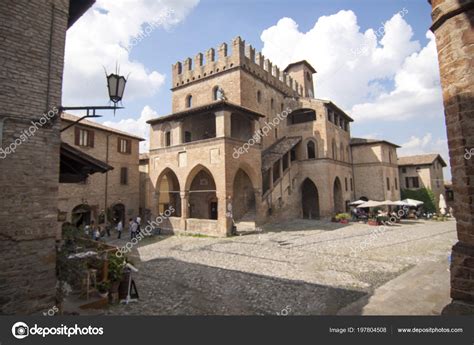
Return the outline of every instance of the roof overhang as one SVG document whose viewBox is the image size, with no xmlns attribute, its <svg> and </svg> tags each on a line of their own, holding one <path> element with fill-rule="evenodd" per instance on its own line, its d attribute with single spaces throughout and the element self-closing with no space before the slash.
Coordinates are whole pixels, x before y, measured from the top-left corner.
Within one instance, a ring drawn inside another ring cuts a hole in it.
<svg viewBox="0 0 474 345">
<path fill-rule="evenodd" d="M 60 149 L 60 176 L 59 183 L 75 183 L 84 182 L 88 176 L 98 172 L 104 173 L 113 169 L 113 167 L 77 149 L 66 143 L 62 142 Z"/>
<path fill-rule="evenodd" d="M 95 3 L 95 0 L 70 0 L 69 3 L 69 10 L 68 29 Z"/>
<path fill-rule="evenodd" d="M 228 110 L 236 113 L 240 113 L 251 117 L 255 119 L 263 118 L 266 116 L 252 110 L 224 100 L 219 100 L 208 104 L 187 109 L 183 111 L 164 116 L 147 121 L 147 123 L 152 125 L 160 123 L 169 121 L 180 120 L 187 117 L 192 115 L 215 111 Z"/>
</svg>

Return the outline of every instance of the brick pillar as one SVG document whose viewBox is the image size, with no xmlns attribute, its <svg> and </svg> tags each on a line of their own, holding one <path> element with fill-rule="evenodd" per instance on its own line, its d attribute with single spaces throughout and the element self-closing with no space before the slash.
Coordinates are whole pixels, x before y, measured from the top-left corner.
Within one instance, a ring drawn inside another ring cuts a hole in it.
<svg viewBox="0 0 474 345">
<path fill-rule="evenodd" d="M 215 114 L 216 132 L 216 137 L 231 137 L 231 111 L 222 110 L 221 111 L 217 111 Z"/>
<path fill-rule="evenodd" d="M 181 228 L 181 232 L 186 230 L 186 219 L 189 218 L 189 208 L 188 203 L 189 205 L 189 192 L 187 191 L 182 191 L 180 192 L 181 202 L 181 220 L 180 224 Z"/>
<path fill-rule="evenodd" d="M 474 159 L 468 160 L 464 158 L 465 150 L 474 148 L 474 81 L 472 70 L 474 63 L 473 57 L 474 37 L 473 27 L 474 23 L 474 0 L 431 0 L 433 24 L 431 28 L 436 37 L 443 95 L 453 186 L 455 197 L 454 208 L 457 224 L 458 242 L 452 247 L 451 280 L 451 291 L 452 303 L 445 308 L 443 314 L 474 314 Z"/>
</svg>

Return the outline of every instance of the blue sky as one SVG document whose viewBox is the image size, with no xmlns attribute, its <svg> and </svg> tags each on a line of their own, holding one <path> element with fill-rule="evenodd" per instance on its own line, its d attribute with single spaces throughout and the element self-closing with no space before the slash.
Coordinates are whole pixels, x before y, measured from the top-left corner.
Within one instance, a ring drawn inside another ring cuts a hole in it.
<svg viewBox="0 0 474 345">
<path fill-rule="evenodd" d="M 356 120 L 352 126 L 352 135 L 383 138 L 404 146 L 400 154 L 439 152 L 447 160 L 446 137 L 434 42 L 426 35 L 430 24 L 430 6 L 426 1 L 390 0 L 273 1 L 161 0 L 136 0 L 115 3 L 111 0 L 98 0 L 95 6 L 68 33 L 66 55 L 64 104 L 102 104 L 107 102 L 103 65 L 110 71 L 119 63 L 124 74 L 131 72 L 124 99 L 125 109 L 117 112 L 114 118 L 111 112 L 101 120 L 109 125 L 146 136 L 147 130 L 144 119 L 171 113 L 171 64 L 195 55 L 239 35 L 282 68 L 292 60 L 304 58 L 311 62 L 318 72 L 315 87 L 316 97 L 329 98 L 346 110 Z M 123 48 L 165 9 L 173 11 L 174 15 L 163 20 L 163 24 L 133 47 L 129 53 Z M 387 23 L 385 29 L 386 35 L 373 33 Z M 445 168 L 445 177 L 450 174 Z"/>
</svg>

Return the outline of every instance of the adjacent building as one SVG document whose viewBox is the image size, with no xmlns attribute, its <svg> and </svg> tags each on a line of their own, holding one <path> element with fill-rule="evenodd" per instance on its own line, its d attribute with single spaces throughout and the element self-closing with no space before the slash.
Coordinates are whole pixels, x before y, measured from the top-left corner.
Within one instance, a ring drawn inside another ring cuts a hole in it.
<svg viewBox="0 0 474 345">
<path fill-rule="evenodd" d="M 430 189 L 433 193 L 435 198 L 435 207 L 438 207 L 441 194 L 445 195 L 443 168 L 447 166 L 445 162 L 439 154 L 422 154 L 424 155 L 419 155 L 399 157 L 398 161 L 401 189 L 414 190 L 424 188 Z"/>
<path fill-rule="evenodd" d="M 399 174 L 397 160 L 397 150 L 400 146 L 384 140 L 357 138 L 351 138 L 351 150 L 353 159 L 352 163 L 355 189 L 355 198 L 365 200 L 400 200 L 400 191 Z"/>
<path fill-rule="evenodd" d="M 126 219 L 138 216 L 140 212 L 139 205 L 140 176 L 139 169 L 139 143 L 145 139 L 134 135 L 108 127 L 92 121 L 84 120 L 61 132 L 61 140 L 66 144 L 114 168 L 102 174 L 95 174 L 88 177 L 84 182 L 76 183 L 59 183 L 58 208 L 62 221 L 66 221 L 78 226 L 89 224 L 92 219 L 99 225 L 108 221 L 113 224 L 121 220 L 125 223 Z M 77 121 L 79 117 L 66 113 L 61 113 L 61 129 Z"/>
</svg>

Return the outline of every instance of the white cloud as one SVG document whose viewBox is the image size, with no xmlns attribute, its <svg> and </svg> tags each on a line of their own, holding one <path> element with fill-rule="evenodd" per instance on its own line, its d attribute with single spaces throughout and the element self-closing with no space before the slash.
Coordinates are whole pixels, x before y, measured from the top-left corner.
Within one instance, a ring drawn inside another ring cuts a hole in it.
<svg viewBox="0 0 474 345">
<path fill-rule="evenodd" d="M 341 11 L 336 14 L 319 18 L 312 29 L 305 33 L 299 32 L 297 23 L 293 19 L 283 18 L 275 25 L 263 31 L 261 37 L 264 44 L 262 52 L 278 65 L 284 67 L 292 62 L 304 59 L 308 60 L 318 72 L 315 77 L 315 91 L 317 96 L 321 98 L 330 98 L 344 108 L 348 108 L 366 99 L 367 95 L 376 92 L 380 84 L 372 82 L 392 77 L 404 62 L 405 57 L 419 50 L 419 42 L 411 40 L 413 34 L 411 28 L 398 13 L 385 24 L 385 34 L 379 42 L 375 31 L 370 29 L 362 33 L 357 23 L 357 18 L 353 11 Z"/>
<path fill-rule="evenodd" d="M 147 140 L 140 143 L 140 152 L 148 152 L 149 148 L 149 136 L 150 128 L 146 121 L 155 118 L 159 116 L 157 112 L 150 107 L 151 106 L 146 105 L 143 109 L 139 118 L 135 119 L 130 118 L 121 120 L 117 122 L 111 121 L 105 121 L 103 125 L 127 132 L 134 135 L 139 136 Z"/>
<path fill-rule="evenodd" d="M 63 96 L 63 104 L 71 105 L 94 104 L 105 104 L 108 100 L 104 68 L 109 72 L 115 71 L 116 63 L 120 66 L 121 72 L 126 75 L 130 74 L 124 97 L 128 100 L 153 96 L 164 83 L 165 76 L 157 71 L 150 71 L 141 62 L 132 60 L 127 49 L 133 40 L 146 30 L 148 23 L 159 23 L 162 27 L 167 28 L 182 21 L 192 8 L 197 4 L 198 0 L 98 0 L 94 6 L 68 31 L 66 45 Z M 140 44 L 144 44 L 145 37 Z"/>
<path fill-rule="evenodd" d="M 421 154 L 430 153 L 438 153 L 442 155 L 443 159 L 447 160 L 449 156 L 448 153 L 447 140 L 441 138 L 433 139 L 432 133 L 427 133 L 420 137 L 415 136 L 411 136 L 409 140 L 401 145 L 402 146 L 398 151 L 398 156 L 404 156 Z"/>
</svg>

